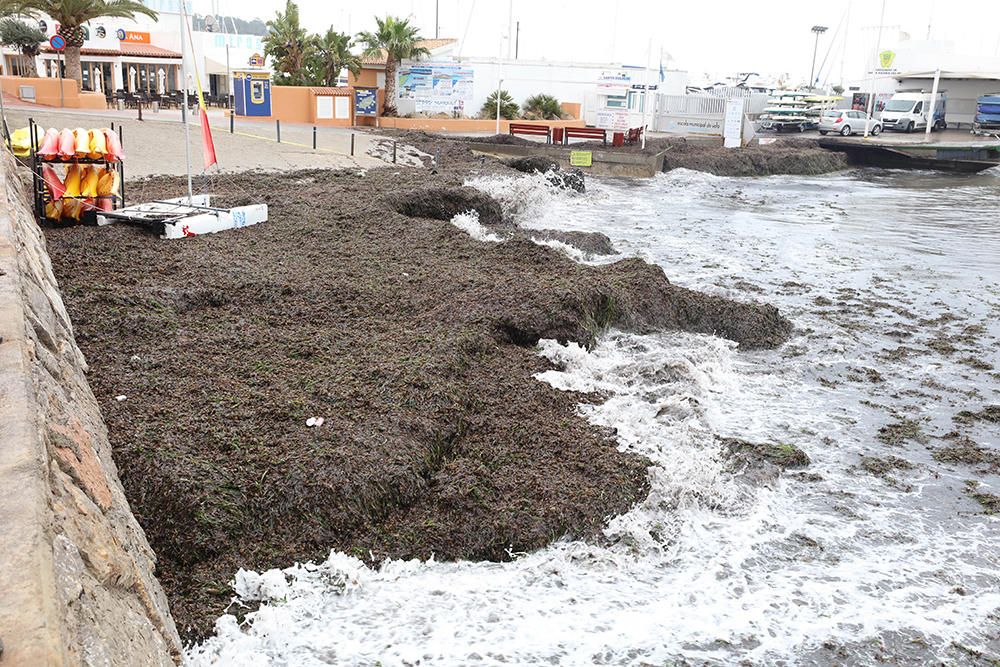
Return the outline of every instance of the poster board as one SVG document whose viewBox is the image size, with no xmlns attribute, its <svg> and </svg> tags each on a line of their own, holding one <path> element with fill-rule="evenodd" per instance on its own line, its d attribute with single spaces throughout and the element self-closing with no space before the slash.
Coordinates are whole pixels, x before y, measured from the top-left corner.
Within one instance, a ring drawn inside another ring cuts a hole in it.
<svg viewBox="0 0 1000 667">
<path fill-rule="evenodd" d="M 345 96 L 338 96 L 333 98 L 334 100 L 334 118 L 338 120 L 350 120 L 350 109 L 349 98 Z"/>
<path fill-rule="evenodd" d="M 630 115 L 627 110 L 615 109 L 601 109 L 596 112 L 595 119 L 595 126 L 602 129 L 617 131 L 627 131 L 629 129 L 629 121 Z"/>
<path fill-rule="evenodd" d="M 413 100 L 415 112 L 434 114 L 441 113 L 462 115 L 467 107 L 473 103 L 474 81 L 474 69 L 460 65 L 440 64 L 431 64 L 417 65 L 404 66 L 399 70 L 397 92 L 400 100 Z"/>
<path fill-rule="evenodd" d="M 355 88 L 355 116 L 362 116 L 373 117 L 377 115 L 377 88 Z"/>
<path fill-rule="evenodd" d="M 592 167 L 593 155 L 592 151 L 571 151 L 570 156 L 570 165 L 574 167 Z"/>
<path fill-rule="evenodd" d="M 316 115 L 317 119 L 333 119 L 333 96 L 316 96 Z"/>
<path fill-rule="evenodd" d="M 727 100 L 723 125 L 723 130 L 724 146 L 727 148 L 737 148 L 742 146 L 744 100 L 741 98 Z"/>
</svg>

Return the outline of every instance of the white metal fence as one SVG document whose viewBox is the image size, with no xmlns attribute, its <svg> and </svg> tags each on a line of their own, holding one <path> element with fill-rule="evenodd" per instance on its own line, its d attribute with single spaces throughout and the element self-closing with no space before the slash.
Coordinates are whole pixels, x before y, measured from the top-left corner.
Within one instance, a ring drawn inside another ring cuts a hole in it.
<svg viewBox="0 0 1000 667">
<path fill-rule="evenodd" d="M 728 94 L 659 95 L 657 105 L 657 110 L 652 126 L 653 131 L 675 134 L 718 137 L 722 136 L 726 105 L 729 99 L 742 99 L 744 104 L 744 113 L 752 119 L 759 115 L 766 105 L 768 95 L 761 93 L 754 93 L 737 88 L 725 90 Z"/>
</svg>

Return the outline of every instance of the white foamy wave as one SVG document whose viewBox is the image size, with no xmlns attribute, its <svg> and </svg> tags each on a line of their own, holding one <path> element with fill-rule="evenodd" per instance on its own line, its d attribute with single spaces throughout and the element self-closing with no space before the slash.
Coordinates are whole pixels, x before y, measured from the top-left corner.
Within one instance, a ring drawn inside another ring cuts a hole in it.
<svg viewBox="0 0 1000 667">
<path fill-rule="evenodd" d="M 474 239 L 485 242 L 501 242 L 502 240 L 499 236 L 487 230 L 479 221 L 479 216 L 478 211 L 472 209 L 466 212 L 457 214 L 449 222 L 467 233 Z"/>
<path fill-rule="evenodd" d="M 531 236 L 532 242 L 544 246 L 549 247 L 558 251 L 581 263 L 590 263 L 592 258 L 589 254 L 569 244 L 553 239 L 539 239 Z"/>
<path fill-rule="evenodd" d="M 506 218 L 520 222 L 520 218 L 529 218 L 543 209 L 560 190 L 550 181 L 548 174 L 537 173 L 530 174 L 477 176 L 465 180 L 464 185 L 475 188 L 491 196 L 499 202 Z"/>
</svg>

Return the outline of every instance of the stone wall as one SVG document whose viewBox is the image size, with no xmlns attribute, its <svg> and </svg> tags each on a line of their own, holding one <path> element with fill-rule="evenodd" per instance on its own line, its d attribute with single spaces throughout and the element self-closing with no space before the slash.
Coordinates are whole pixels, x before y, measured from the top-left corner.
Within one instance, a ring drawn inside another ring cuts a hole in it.
<svg viewBox="0 0 1000 667">
<path fill-rule="evenodd" d="M 160 585 L 154 575 L 155 557 L 124 496 L 99 408 L 85 376 L 86 363 L 78 347 L 50 265 L 42 232 L 34 221 L 22 173 L 5 147 L 0 152 L 0 452 L 0 665 L 171 665 L 180 660 L 180 641 Z"/>
</svg>

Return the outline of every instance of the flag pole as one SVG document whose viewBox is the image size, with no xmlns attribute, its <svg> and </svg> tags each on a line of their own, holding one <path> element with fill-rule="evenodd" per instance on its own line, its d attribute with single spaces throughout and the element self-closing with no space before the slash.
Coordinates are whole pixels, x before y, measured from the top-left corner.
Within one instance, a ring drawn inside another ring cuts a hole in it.
<svg viewBox="0 0 1000 667">
<path fill-rule="evenodd" d="M 188 204 L 193 202 L 192 170 L 191 163 L 190 135 L 187 115 L 187 104 L 188 100 L 187 85 L 186 48 L 185 44 L 186 30 L 186 17 L 184 5 L 185 0 L 179 0 L 179 12 L 182 67 L 182 122 L 184 126 L 186 166 L 188 198 Z"/>
<path fill-rule="evenodd" d="M 645 78 L 646 82 L 643 100 L 643 107 L 642 122 L 643 126 L 641 134 L 641 148 L 645 150 L 646 144 L 646 136 L 648 132 L 648 126 L 647 115 L 651 102 L 650 98 L 651 88 L 650 74 L 652 49 L 652 38 L 650 38 L 648 43 L 646 77 Z"/>
</svg>

